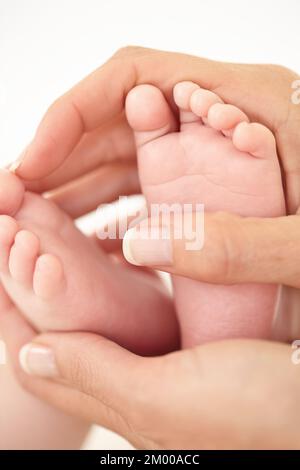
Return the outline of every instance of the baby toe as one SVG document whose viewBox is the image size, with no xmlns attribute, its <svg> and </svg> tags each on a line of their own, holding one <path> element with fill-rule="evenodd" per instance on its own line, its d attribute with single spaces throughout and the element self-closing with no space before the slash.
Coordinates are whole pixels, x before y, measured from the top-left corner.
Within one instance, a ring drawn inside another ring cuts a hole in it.
<svg viewBox="0 0 300 470">
<path fill-rule="evenodd" d="M 275 138 L 270 130 L 264 126 L 258 123 L 244 123 L 239 124 L 233 131 L 232 140 L 234 145 L 238 150 L 249 153 L 256 157 L 265 158 L 277 158 Z"/>
<path fill-rule="evenodd" d="M 232 135 L 232 129 L 236 126 L 241 122 L 248 122 L 249 120 L 245 113 L 235 106 L 228 104 L 217 103 L 210 107 L 208 114 L 208 124 L 213 128 L 221 131 L 226 135 Z"/>
<path fill-rule="evenodd" d="M 198 116 L 202 118 L 205 122 L 208 115 L 209 110 L 214 104 L 219 103 L 223 103 L 222 99 L 215 93 L 209 90 L 202 89 L 200 88 L 192 93 L 190 100 L 190 106 L 192 111 Z"/>
<path fill-rule="evenodd" d="M 39 253 L 40 245 L 38 237 L 30 231 L 22 230 L 16 234 L 14 242 L 10 252 L 9 261 L 9 270 L 12 277 L 16 281 L 24 284 L 27 286 L 32 285 L 32 280 L 36 259 Z"/>
<path fill-rule="evenodd" d="M 188 81 L 184 81 L 178 83 L 174 86 L 173 93 L 174 100 L 177 106 L 182 109 L 186 111 L 190 111 L 190 100 L 192 95 L 194 91 L 200 89 L 199 85 L 193 82 Z"/>
<path fill-rule="evenodd" d="M 197 84 L 189 81 L 180 82 L 175 85 L 173 90 L 173 94 L 174 100 L 179 109 L 179 113 L 180 121 L 181 125 L 193 123 L 195 122 L 202 123 L 201 118 L 194 113 L 191 109 L 190 103 L 191 97 L 194 92 L 200 88 Z"/>
<path fill-rule="evenodd" d="M 36 295 L 44 300 L 48 300 L 52 298 L 60 292 L 62 288 L 64 280 L 64 273 L 63 266 L 60 260 L 57 256 L 50 254 L 42 254 L 37 260 L 34 273 L 33 280 L 33 288 Z"/>
</svg>

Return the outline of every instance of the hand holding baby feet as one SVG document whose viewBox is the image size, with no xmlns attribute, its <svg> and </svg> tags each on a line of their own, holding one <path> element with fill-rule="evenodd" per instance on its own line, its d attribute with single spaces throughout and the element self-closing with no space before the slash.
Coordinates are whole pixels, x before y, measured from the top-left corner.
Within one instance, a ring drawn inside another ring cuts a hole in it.
<svg viewBox="0 0 300 470">
<path fill-rule="evenodd" d="M 190 82 L 181 82 L 174 87 L 174 100 L 179 110 L 179 123 L 177 123 L 169 105 L 159 89 L 151 85 L 141 85 L 131 90 L 127 97 L 126 104 L 127 119 L 135 134 L 142 188 L 149 204 L 190 204 L 203 203 L 206 211 L 226 211 L 240 215 L 262 217 L 275 217 L 285 214 L 285 205 L 275 140 L 272 134 L 266 127 L 256 123 L 251 123 L 244 112 L 231 104 L 225 104 L 217 94 L 200 88 L 197 84 Z M 183 347 L 188 347 L 207 341 L 237 337 L 270 338 L 277 295 L 277 286 L 252 284 L 227 286 L 196 282 L 186 278 L 173 276 L 176 303 L 181 329 Z M 134 256 L 139 264 L 138 253 L 126 250 L 132 263 Z M 128 235 L 125 247 L 129 247 L 130 239 Z M 153 265 L 164 265 L 153 259 Z"/>
<path fill-rule="evenodd" d="M 73 221 L 54 204 L 38 195 L 25 191 L 22 183 L 15 175 L 5 171 L 0 171 L 0 274 L 1 283 L 9 296 L 28 320 L 40 331 L 59 330 L 88 331 L 98 333 L 109 338 L 142 355 L 159 354 L 175 349 L 178 344 L 177 324 L 170 296 L 161 285 L 159 279 L 146 273 L 140 273 L 125 264 L 115 263 L 90 239 L 84 236 L 74 225 Z"/>
</svg>

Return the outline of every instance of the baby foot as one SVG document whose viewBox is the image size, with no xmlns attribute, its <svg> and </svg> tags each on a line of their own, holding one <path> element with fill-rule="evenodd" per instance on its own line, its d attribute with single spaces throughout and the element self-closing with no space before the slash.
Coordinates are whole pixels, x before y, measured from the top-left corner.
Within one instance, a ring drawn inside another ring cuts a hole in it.
<svg viewBox="0 0 300 470">
<path fill-rule="evenodd" d="M 20 310 L 38 330 L 79 330 L 99 333 L 140 354 L 159 354 L 173 349 L 177 343 L 177 328 L 171 300 L 155 277 L 129 269 L 123 264 L 117 264 L 104 254 L 94 242 L 83 235 L 74 225 L 72 220 L 54 204 L 38 195 L 24 191 L 23 183 L 14 175 L 5 171 L 0 171 L 0 279 L 7 293 Z"/>
<path fill-rule="evenodd" d="M 181 82 L 174 87 L 174 100 L 179 110 L 179 126 L 170 106 L 159 89 L 150 85 L 141 85 L 131 90 L 127 97 L 126 104 L 127 119 L 135 134 L 141 184 L 148 203 L 204 203 L 206 211 L 226 211 L 248 216 L 279 216 L 285 213 L 284 197 L 274 136 L 266 127 L 256 123 L 250 123 L 246 114 L 237 107 L 224 103 L 218 95 L 191 82 Z M 239 337 L 255 337 L 268 338 L 270 334 L 278 287 L 267 285 L 241 285 L 227 286 L 206 284 L 174 276 L 174 291 L 184 348 L 210 340 Z"/>
</svg>

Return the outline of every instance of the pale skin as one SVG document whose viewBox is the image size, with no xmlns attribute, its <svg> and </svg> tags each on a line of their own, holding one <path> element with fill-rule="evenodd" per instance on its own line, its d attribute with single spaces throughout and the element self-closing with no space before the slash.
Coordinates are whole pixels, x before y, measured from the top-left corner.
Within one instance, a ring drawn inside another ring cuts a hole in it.
<svg viewBox="0 0 300 470">
<path fill-rule="evenodd" d="M 0 450 L 30 449 L 37 450 L 60 449 L 78 449 L 81 445 L 91 425 L 76 417 L 69 416 L 60 410 L 40 400 L 22 388 L 14 374 L 11 363 L 0 366 L 1 400 L 0 443 Z"/>
<path fill-rule="evenodd" d="M 97 416 L 99 422 L 123 434 L 139 447 L 165 447 L 184 446 L 174 431 L 174 420 L 183 415 L 190 419 L 187 426 L 192 429 L 195 410 L 189 411 L 189 404 L 197 402 L 200 421 L 205 423 L 205 432 L 192 433 L 197 440 L 190 446 L 205 447 L 257 447 L 261 441 L 263 447 L 293 447 L 299 445 L 292 423 L 297 421 L 298 370 L 290 362 L 290 347 L 268 343 L 240 342 L 214 344 L 153 359 L 141 359 L 104 340 L 91 335 L 68 334 L 42 336 L 34 340 L 41 345 L 50 346 L 54 352 L 58 371 L 50 382 L 29 377 L 19 371 L 19 377 L 26 388 L 58 406 L 91 419 Z M 299 182 L 297 177 L 299 148 L 297 126 L 300 110 L 289 101 L 290 83 L 297 77 L 291 71 L 271 66 L 246 66 L 221 64 L 186 56 L 133 48 L 119 53 L 112 60 L 56 103 L 49 112 L 17 173 L 28 179 L 44 177 L 38 182 L 27 183 L 28 187 L 43 189 L 57 188 L 66 179 L 72 180 L 86 170 L 101 167 L 107 154 L 113 155 L 113 147 L 95 152 L 92 166 L 84 170 L 82 157 L 88 149 L 94 150 L 95 135 L 86 135 L 77 149 L 72 150 L 82 134 L 78 119 L 78 109 L 83 117 L 85 129 L 102 133 L 101 124 L 111 116 L 112 122 L 106 125 L 106 131 L 111 133 L 110 145 L 114 145 L 114 138 L 120 129 L 129 137 L 122 149 L 124 161 L 131 161 L 134 152 L 132 135 L 123 123 L 123 97 L 135 84 L 150 82 L 162 88 L 168 98 L 175 83 L 188 77 L 205 88 L 217 90 L 222 99 L 238 105 L 252 118 L 269 126 L 276 136 L 285 176 L 289 212 L 294 212 L 298 206 Z M 283 243 L 295 235 L 300 220 L 295 216 L 272 219 L 247 219 L 226 215 L 207 216 L 207 229 L 212 231 L 211 243 L 218 248 L 216 259 L 204 251 L 197 256 L 208 257 L 202 272 L 186 257 L 185 268 L 191 277 L 211 281 L 214 273 L 218 273 L 217 282 L 230 282 L 238 277 L 240 282 L 252 280 L 261 283 L 262 272 L 266 274 L 264 282 L 280 282 L 297 287 L 295 265 L 290 267 L 289 250 L 294 261 L 297 252 L 296 244 L 289 243 L 287 250 Z M 12 305 L 1 310 L 1 327 L 16 355 L 22 344 L 33 339 L 34 333 L 20 317 L 16 308 Z M 265 410 L 270 390 L 283 390 L 282 394 L 273 394 L 274 403 L 268 402 L 271 420 L 265 419 L 264 440 L 261 435 L 261 413 L 259 405 L 248 411 L 241 409 L 244 418 L 243 422 L 232 422 L 236 407 L 245 405 L 240 392 L 246 375 L 251 378 L 251 396 L 261 400 L 261 408 Z M 118 387 L 120 369 L 106 377 L 103 369 L 100 374 L 86 376 L 86 368 L 79 366 L 87 361 L 91 366 L 88 370 L 98 370 L 95 363 L 97 356 L 109 356 L 110 352 L 116 355 L 125 370 L 129 360 L 132 375 L 128 375 L 131 403 L 125 388 Z M 122 77 L 125 83 L 116 83 L 111 96 L 106 93 L 100 117 L 93 108 L 95 94 L 102 93 L 101 84 L 110 79 L 120 63 L 125 71 Z M 233 221 L 240 224 L 241 230 L 237 238 L 239 259 L 223 249 L 222 240 L 230 234 Z M 158 394 L 157 381 L 165 377 L 165 388 L 175 398 L 170 409 Z M 99 192 L 95 201 L 92 190 L 78 209 L 73 210 L 73 216 L 101 202 Z M 209 417 L 217 402 L 223 413 L 218 413 L 219 419 L 211 428 L 201 412 L 202 405 Z M 214 365 L 210 367 L 210 357 L 219 352 L 222 347 L 222 376 Z M 181 372 L 187 396 L 177 402 L 178 376 Z M 56 169 L 49 178 L 45 176 L 64 160 L 73 151 L 74 166 L 71 157 L 64 165 L 64 171 Z M 276 90 L 269 90 L 270 79 L 276 70 L 281 79 L 277 81 Z M 178 274 L 184 268 L 176 261 L 168 270 Z M 169 419 L 164 419 L 165 426 L 160 426 L 158 418 L 164 408 Z M 56 191 L 55 197 L 63 206 L 66 192 Z M 21 329 L 27 333 L 21 338 L 13 337 L 10 332 Z M 269 235 L 266 251 L 260 257 L 257 248 L 266 245 L 265 234 Z M 70 190 L 74 194 L 82 188 L 81 183 L 72 183 Z M 67 126 L 69 135 L 64 135 L 64 118 L 75 125 Z M 285 433 L 286 441 L 279 441 L 279 429 L 290 431 Z M 85 342 L 93 342 L 97 351 L 89 352 Z M 197 372 L 204 369 L 213 373 L 204 375 L 201 381 Z M 242 234 L 253 230 L 252 243 Z M 154 408 L 148 421 L 147 406 L 150 402 Z M 218 389 L 217 401 L 211 400 L 212 391 Z M 174 260 L 182 249 L 174 245 Z M 278 269 L 278 253 L 282 253 L 283 262 Z M 79 410 L 79 400 L 84 400 L 85 410 Z M 214 231 L 216 224 L 221 224 L 222 233 Z M 272 419 L 274 409 L 278 410 L 275 425 Z M 227 381 L 230 372 L 236 380 Z M 200 442 L 203 435 L 208 436 L 206 442 Z M 145 384 L 142 391 L 138 387 L 139 382 Z M 61 378 L 72 387 L 62 385 Z M 136 394 L 132 390 L 132 383 L 136 384 Z M 288 234 L 283 230 L 290 223 Z M 193 373 L 186 375 L 186 367 Z M 272 367 L 276 358 L 278 367 Z M 41 371 L 31 371 L 41 376 Z M 109 403 L 109 412 L 104 403 Z M 158 427 L 163 435 L 157 434 Z M 180 60 L 186 67 L 180 67 Z M 47 157 L 40 166 L 40 160 Z M 8 309 L 11 315 L 4 315 Z M 244 436 L 242 443 L 238 436 Z M 76 95 L 76 107 L 73 101 Z M 288 397 L 288 402 L 281 397 Z"/>
<path fill-rule="evenodd" d="M 190 204 L 195 211 L 196 203 L 203 203 L 206 211 L 222 210 L 243 215 L 270 216 L 274 217 L 285 214 L 285 204 L 275 140 L 270 130 L 258 123 L 251 123 L 245 113 L 231 104 L 225 104 L 217 94 L 202 88 L 190 81 L 178 82 L 173 89 L 173 96 L 179 112 L 179 124 L 160 90 L 152 85 L 140 85 L 131 90 L 126 99 L 126 115 L 135 135 L 140 179 L 143 193 L 146 197 L 150 211 L 152 204 L 177 205 Z M 272 334 L 272 323 L 277 297 L 277 285 L 248 284 L 228 286 L 196 282 L 186 278 L 174 276 L 173 280 L 175 304 L 181 331 L 181 344 L 183 348 L 197 346 L 205 342 L 231 338 L 270 338 Z M 144 265 L 172 265 L 173 260 L 170 254 L 171 242 L 166 239 L 149 239 L 147 232 L 139 230 L 145 225 L 143 221 L 139 226 L 128 231 L 123 244 L 128 261 Z M 175 214 L 173 223 L 181 225 L 181 217 L 176 219 Z M 166 231 L 168 222 L 164 216 L 164 228 Z M 200 232 L 201 228 L 197 226 L 195 217 L 194 227 Z M 186 224 L 185 236 L 190 225 Z"/>
<path fill-rule="evenodd" d="M 159 279 L 113 261 L 90 240 L 78 231 L 69 217 L 49 200 L 25 190 L 19 177 L 3 170 L 0 174 L 0 242 L 2 247 L 0 263 L 0 278 L 4 289 L 23 314 L 38 331 L 86 331 L 98 333 L 141 355 L 159 355 L 175 349 L 178 345 L 178 332 L 174 309 L 170 297 L 159 284 Z M 172 111 L 160 90 L 152 85 L 137 86 L 130 91 L 126 99 L 126 116 L 135 136 L 142 190 L 149 204 L 204 203 L 206 211 L 225 210 L 243 214 L 279 216 L 285 213 L 285 204 L 275 140 L 270 130 L 258 123 L 250 123 L 247 115 L 235 106 L 223 102 L 217 94 L 201 88 L 193 82 L 179 82 L 173 89 L 174 100 L 179 110 L 179 127 Z M 186 348 L 226 338 L 270 338 L 277 293 L 277 285 L 219 286 L 192 282 L 188 279 L 174 278 L 174 295 L 181 333 L 181 347 Z M 143 252 L 154 253 L 152 264 L 163 264 L 156 245 L 150 250 L 151 242 L 146 240 Z M 130 240 L 126 235 L 125 248 Z M 134 245 L 132 253 L 137 255 Z"/>
<path fill-rule="evenodd" d="M 17 176 L 9 172 L 0 171 L 0 185 L 2 189 L 0 196 L 0 243 L 2 248 L 0 259 L 0 280 L 10 299 L 18 305 L 23 314 L 38 331 L 88 331 L 98 333 L 113 340 L 130 350 L 142 355 L 159 355 L 178 348 L 178 329 L 171 297 L 163 287 L 158 277 L 145 272 L 140 273 L 129 264 L 116 262 L 93 240 L 83 235 L 74 225 L 73 221 L 63 211 L 50 201 L 25 190 L 22 183 Z"/>
</svg>

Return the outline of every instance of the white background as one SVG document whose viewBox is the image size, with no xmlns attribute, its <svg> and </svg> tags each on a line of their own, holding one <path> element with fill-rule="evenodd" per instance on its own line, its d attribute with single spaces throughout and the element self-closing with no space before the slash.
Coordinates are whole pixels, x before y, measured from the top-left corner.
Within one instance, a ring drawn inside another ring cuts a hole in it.
<svg viewBox="0 0 300 470">
<path fill-rule="evenodd" d="M 43 112 L 54 99 L 104 61 L 119 47 L 130 44 L 183 52 L 226 61 L 255 62 L 270 62 L 282 64 L 300 72 L 300 0 L 218 0 L 148 0 L 0 0 L 0 165 L 16 158 L 21 149 L 30 139 Z M 93 436 L 88 446 L 106 448 L 119 448 L 125 445 L 112 435 L 101 431 Z"/>
</svg>

